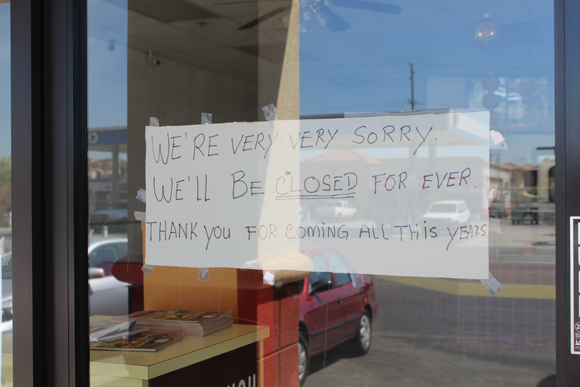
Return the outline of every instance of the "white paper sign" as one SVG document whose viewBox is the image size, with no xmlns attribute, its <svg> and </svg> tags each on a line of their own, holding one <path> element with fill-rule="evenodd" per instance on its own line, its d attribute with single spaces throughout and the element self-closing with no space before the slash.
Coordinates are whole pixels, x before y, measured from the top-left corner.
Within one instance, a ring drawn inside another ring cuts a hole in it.
<svg viewBox="0 0 580 387">
<path fill-rule="evenodd" d="M 357 118 L 237 123 L 167 127 L 147 127 L 146 188 L 148 195 L 146 222 L 146 264 L 159 266 L 252 268 L 267 270 L 313 270 L 312 256 L 318 251 L 345 256 L 350 264 L 332 267 L 333 271 L 394 275 L 480 279 L 488 276 L 489 116 L 488 112 L 431 112 Z"/>
</svg>

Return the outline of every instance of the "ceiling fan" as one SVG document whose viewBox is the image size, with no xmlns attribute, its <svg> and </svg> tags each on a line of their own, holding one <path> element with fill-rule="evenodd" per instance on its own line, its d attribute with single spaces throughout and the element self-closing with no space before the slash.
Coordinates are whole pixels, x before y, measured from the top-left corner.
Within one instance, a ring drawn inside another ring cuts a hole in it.
<svg viewBox="0 0 580 387">
<path fill-rule="evenodd" d="M 305 32 L 309 29 L 308 26 L 313 24 L 323 26 L 334 32 L 343 31 L 349 28 L 351 25 L 329 8 L 334 6 L 346 8 L 363 10 L 397 15 L 401 13 L 402 9 L 399 5 L 382 3 L 365 0 L 300 0 L 300 17 L 301 31 Z M 291 1 L 289 3 L 273 10 L 239 27 L 238 30 L 244 30 L 252 28 L 261 23 L 291 8 Z M 220 5 L 256 2 L 254 1 L 243 1 L 238 3 L 220 3 Z"/>
</svg>

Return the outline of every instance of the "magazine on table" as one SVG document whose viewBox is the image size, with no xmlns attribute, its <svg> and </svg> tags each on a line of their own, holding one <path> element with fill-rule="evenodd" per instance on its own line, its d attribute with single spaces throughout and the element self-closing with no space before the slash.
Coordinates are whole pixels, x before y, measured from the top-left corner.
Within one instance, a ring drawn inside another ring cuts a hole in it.
<svg viewBox="0 0 580 387">
<path fill-rule="evenodd" d="M 117 339 L 129 336 L 129 332 L 136 334 L 146 330 L 148 328 L 134 329 L 136 321 L 134 320 L 130 320 L 125 322 L 117 324 L 112 324 L 108 320 L 108 324 L 104 324 L 100 326 L 90 327 L 89 340 L 91 342 L 98 342 L 113 341 Z"/>
<path fill-rule="evenodd" d="M 158 351 L 177 342 L 183 338 L 184 334 L 183 329 L 165 330 L 167 329 L 156 329 L 150 328 L 145 331 L 140 330 L 138 333 L 134 334 L 129 330 L 128 335 L 122 338 L 111 341 L 103 342 L 94 342 L 89 344 L 91 350 L 113 350 L 136 351 L 146 351 L 151 352 Z"/>
<path fill-rule="evenodd" d="M 136 321 L 135 326 L 140 327 L 146 326 L 152 328 L 163 328 L 168 329 L 177 327 L 183 329 L 186 336 L 205 336 L 212 333 L 226 328 L 232 325 L 232 321 L 231 310 L 220 312 L 197 312 L 177 310 L 157 310 L 153 311 L 142 311 L 133 313 L 127 316 L 119 316 L 110 318 L 112 323 L 122 323 L 134 320 Z"/>
</svg>

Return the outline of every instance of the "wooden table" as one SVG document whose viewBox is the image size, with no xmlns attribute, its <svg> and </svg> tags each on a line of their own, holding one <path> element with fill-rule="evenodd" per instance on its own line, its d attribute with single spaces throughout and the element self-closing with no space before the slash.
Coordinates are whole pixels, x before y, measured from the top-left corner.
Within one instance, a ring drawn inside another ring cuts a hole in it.
<svg viewBox="0 0 580 387">
<path fill-rule="evenodd" d="M 136 386 L 143 387 L 149 386 L 149 381 L 155 378 L 187 367 L 254 343 L 259 343 L 259 358 L 263 359 L 263 342 L 270 334 L 268 327 L 252 325 L 233 324 L 232 326 L 204 337 L 197 337 L 187 336 L 178 342 L 157 352 L 142 352 L 90 350 L 90 387 L 102 386 L 113 387 L 117 386 L 130 387 Z M 3 362 L 5 366 L 12 365 L 12 353 L 3 353 Z M 259 380 L 256 381 L 260 387 L 264 386 L 263 375 L 263 364 L 260 359 Z M 107 318 L 103 316 L 92 316 L 91 321 Z"/>
</svg>

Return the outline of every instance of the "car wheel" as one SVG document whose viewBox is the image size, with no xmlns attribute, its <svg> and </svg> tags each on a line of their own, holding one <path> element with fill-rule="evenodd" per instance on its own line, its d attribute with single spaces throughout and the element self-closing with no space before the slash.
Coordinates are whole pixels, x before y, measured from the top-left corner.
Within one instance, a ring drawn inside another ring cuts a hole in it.
<svg viewBox="0 0 580 387">
<path fill-rule="evenodd" d="M 372 338 L 372 322 L 369 311 L 365 309 L 362 314 L 359 320 L 359 323 L 356 335 L 352 340 L 352 347 L 354 352 L 360 355 L 364 355 L 370 350 Z"/>
<path fill-rule="evenodd" d="M 298 350 L 298 367 L 300 386 L 304 385 L 308 374 L 310 362 L 310 358 L 309 349 L 308 343 L 305 337 L 301 334 L 299 335 Z"/>
</svg>

